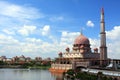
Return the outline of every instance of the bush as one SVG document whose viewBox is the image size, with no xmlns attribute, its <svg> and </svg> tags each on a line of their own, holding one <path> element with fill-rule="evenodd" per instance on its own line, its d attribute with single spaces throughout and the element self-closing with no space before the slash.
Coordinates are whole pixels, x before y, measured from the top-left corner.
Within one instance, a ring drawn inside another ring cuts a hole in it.
<svg viewBox="0 0 120 80">
<path fill-rule="evenodd" d="M 73 75 L 74 74 L 74 70 L 70 69 L 66 72 L 68 75 Z"/>
<path fill-rule="evenodd" d="M 0 65 L 6 65 L 8 63 L 1 61 L 0 60 Z"/>
</svg>

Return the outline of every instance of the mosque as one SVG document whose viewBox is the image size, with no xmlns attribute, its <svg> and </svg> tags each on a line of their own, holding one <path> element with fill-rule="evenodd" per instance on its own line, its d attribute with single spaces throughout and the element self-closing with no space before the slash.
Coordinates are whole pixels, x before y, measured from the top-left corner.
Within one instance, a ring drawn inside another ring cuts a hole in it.
<svg viewBox="0 0 120 80">
<path fill-rule="evenodd" d="M 93 53 L 90 46 L 90 42 L 89 39 L 82 34 L 82 33 L 77 37 L 75 38 L 71 52 L 70 49 L 68 47 L 65 49 L 66 51 L 62 53 L 61 51 L 58 55 L 60 56 L 57 58 L 56 58 L 54 63 L 52 63 L 50 70 L 50 71 L 54 71 L 63 72 L 69 69 L 75 69 L 79 67 L 90 68 L 98 68 L 106 66 L 110 64 L 110 59 L 107 58 L 107 54 L 106 39 L 105 25 L 104 18 L 104 10 L 102 7 L 101 11 L 100 32 L 100 49 L 96 48 L 92 50 L 94 50 Z M 97 51 L 100 50 L 99 52 Z"/>
</svg>

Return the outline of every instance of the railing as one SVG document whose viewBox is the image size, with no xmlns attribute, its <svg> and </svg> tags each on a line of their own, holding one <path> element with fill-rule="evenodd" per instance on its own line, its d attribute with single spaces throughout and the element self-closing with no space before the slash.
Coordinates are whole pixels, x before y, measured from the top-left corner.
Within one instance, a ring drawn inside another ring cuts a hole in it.
<svg viewBox="0 0 120 80">
<path fill-rule="evenodd" d="M 81 70 L 87 72 L 92 73 L 96 73 L 101 72 L 105 75 L 112 76 L 120 76 L 120 72 L 116 71 L 112 71 L 104 70 L 92 69 L 83 69 Z"/>
</svg>

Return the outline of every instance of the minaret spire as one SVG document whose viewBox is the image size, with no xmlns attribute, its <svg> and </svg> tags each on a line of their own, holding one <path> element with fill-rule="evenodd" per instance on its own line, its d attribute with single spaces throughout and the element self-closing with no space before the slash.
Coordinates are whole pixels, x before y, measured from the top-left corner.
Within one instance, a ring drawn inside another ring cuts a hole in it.
<svg viewBox="0 0 120 80">
<path fill-rule="evenodd" d="M 101 29 L 100 34 L 101 38 L 100 47 L 100 60 L 106 60 L 107 58 L 107 52 L 106 41 L 106 37 L 105 28 L 104 15 L 104 9 L 102 7 L 101 12 L 101 20 L 100 25 Z M 101 62 L 101 64 L 102 64 L 102 63 Z"/>
<path fill-rule="evenodd" d="M 104 8 L 102 8 L 101 11 L 101 22 L 104 22 Z"/>
<path fill-rule="evenodd" d="M 102 8 L 101 11 L 104 15 L 104 8 Z"/>
</svg>

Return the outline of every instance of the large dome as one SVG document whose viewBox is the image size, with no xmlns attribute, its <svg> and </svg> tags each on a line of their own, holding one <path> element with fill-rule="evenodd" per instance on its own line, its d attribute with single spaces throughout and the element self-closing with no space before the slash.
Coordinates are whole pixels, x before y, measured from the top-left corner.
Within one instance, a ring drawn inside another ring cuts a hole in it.
<svg viewBox="0 0 120 80">
<path fill-rule="evenodd" d="M 74 44 L 89 44 L 89 39 L 87 38 L 82 34 L 81 34 L 75 39 Z"/>
</svg>

